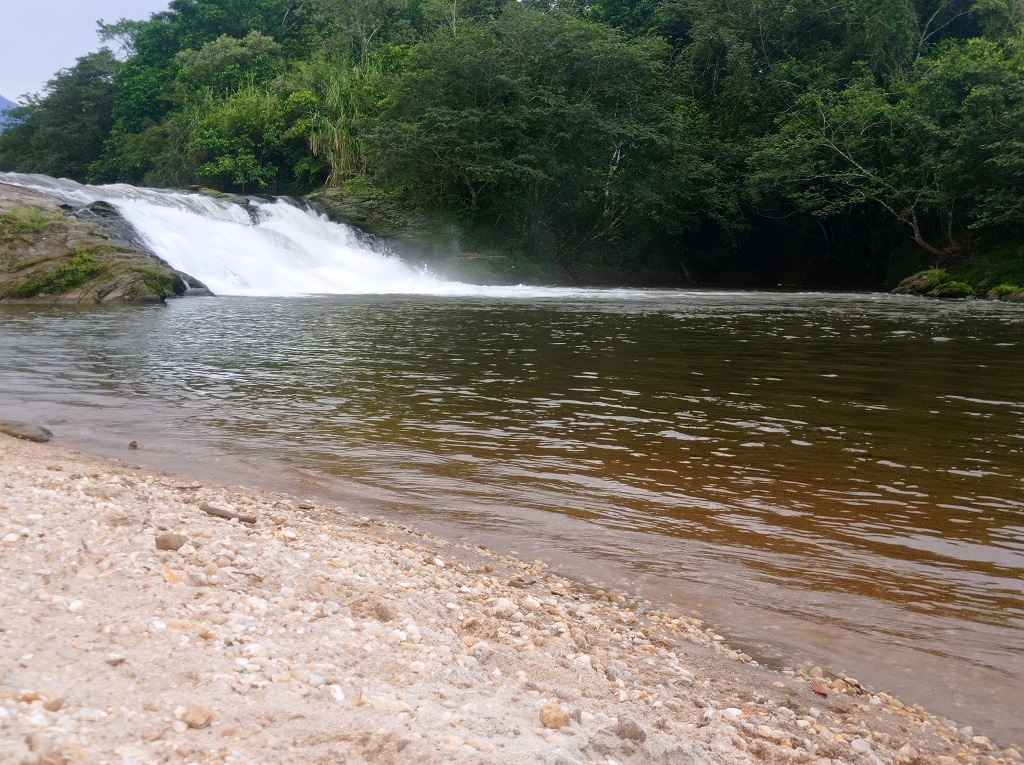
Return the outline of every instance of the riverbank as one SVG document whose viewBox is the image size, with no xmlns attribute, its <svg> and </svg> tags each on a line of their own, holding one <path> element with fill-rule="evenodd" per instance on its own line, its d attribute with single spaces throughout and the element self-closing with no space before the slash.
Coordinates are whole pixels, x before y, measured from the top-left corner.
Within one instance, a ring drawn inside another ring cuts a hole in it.
<svg viewBox="0 0 1024 765">
<path fill-rule="evenodd" d="M 766 671 L 726 645 L 694 615 L 662 611 L 578 586 L 529 563 L 292 497 L 146 471 L 0 435 L 0 615 L 0 667 L 0 762 L 233 763 L 388 762 L 585 763 L 1019 763 L 1019 755 L 888 696 L 862 691 L 848 680 Z"/>
</svg>

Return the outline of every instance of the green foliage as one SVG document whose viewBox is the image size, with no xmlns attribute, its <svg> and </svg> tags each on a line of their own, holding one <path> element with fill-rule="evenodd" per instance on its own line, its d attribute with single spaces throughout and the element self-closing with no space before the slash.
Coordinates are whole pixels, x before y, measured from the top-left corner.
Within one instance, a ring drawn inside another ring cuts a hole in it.
<svg viewBox="0 0 1024 765">
<path fill-rule="evenodd" d="M 363 63 L 374 51 L 382 46 L 407 44 L 417 40 L 426 24 L 425 3 L 417 0 L 349 0 L 343 3 L 332 0 L 306 0 L 310 16 L 320 32 L 322 50 L 326 58 L 343 63 Z"/>
<path fill-rule="evenodd" d="M 329 64 L 322 59 L 303 65 L 289 83 L 294 89 L 288 97 L 287 107 L 297 117 L 288 129 L 288 137 L 305 139 L 314 162 L 307 162 L 299 168 L 313 174 L 326 172 L 325 184 L 329 187 L 336 187 L 351 178 L 368 172 L 361 128 L 375 112 L 378 94 L 404 54 L 404 48 L 387 47 L 361 62 L 342 66 Z"/>
<path fill-rule="evenodd" d="M 193 164 L 196 179 L 205 185 L 241 191 L 274 188 L 281 169 L 276 162 L 284 150 L 284 120 L 281 100 L 271 91 L 252 85 L 219 99 L 207 91 L 203 98 L 190 104 L 180 118 L 185 125 L 185 152 Z"/>
<path fill-rule="evenodd" d="M 915 281 L 920 284 L 922 289 L 932 289 L 940 285 L 951 281 L 952 277 L 948 271 L 936 268 L 923 271 L 915 275 Z"/>
<path fill-rule="evenodd" d="M 936 287 L 927 293 L 931 297 L 955 298 L 964 297 L 970 297 L 975 295 L 975 291 L 970 284 L 960 281 L 948 281 Z"/>
<path fill-rule="evenodd" d="M 984 249 L 968 260 L 958 265 L 956 271 L 957 277 L 972 284 L 980 291 L 985 291 L 1002 283 L 1017 285 L 1024 285 L 1024 249 L 1018 244 L 1008 244 Z"/>
<path fill-rule="evenodd" d="M 203 86 L 220 87 L 263 82 L 275 70 L 278 51 L 287 60 L 308 54 L 314 34 L 307 17 L 301 13 L 296 0 L 172 0 L 168 11 L 152 15 L 149 20 L 141 23 L 117 22 L 130 41 L 131 56 L 123 64 L 116 79 L 117 95 L 113 109 L 113 124 L 100 161 L 93 164 L 89 174 L 92 181 L 171 182 L 169 178 L 188 178 L 188 163 L 175 156 L 184 146 L 181 127 L 161 128 L 162 121 L 175 115 L 190 98 L 189 88 L 200 85 L 189 75 L 208 78 Z M 183 62 L 188 69 L 180 86 L 177 82 Z M 211 65 L 215 62 L 225 64 L 227 71 L 219 73 Z M 250 72 L 247 63 L 256 67 Z"/>
<path fill-rule="evenodd" d="M 104 267 L 96 261 L 91 250 L 79 247 L 74 249 L 70 260 L 60 264 L 53 270 L 40 274 L 26 284 L 11 293 L 12 298 L 28 298 L 46 295 L 59 295 L 81 286 L 105 272 Z"/>
</svg>

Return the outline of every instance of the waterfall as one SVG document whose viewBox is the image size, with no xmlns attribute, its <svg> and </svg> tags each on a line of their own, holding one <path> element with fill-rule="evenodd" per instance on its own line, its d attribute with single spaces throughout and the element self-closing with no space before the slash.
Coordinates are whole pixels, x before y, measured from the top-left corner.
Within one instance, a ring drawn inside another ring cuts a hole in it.
<svg viewBox="0 0 1024 765">
<path fill-rule="evenodd" d="M 151 251 L 171 266 L 202 281 L 214 294 L 229 296 L 277 296 L 323 294 L 359 294 L 512 295 L 520 289 L 536 293 L 534 288 L 480 287 L 441 279 L 394 256 L 377 251 L 361 239 L 359 232 L 284 198 L 273 200 L 250 198 L 247 203 L 186 192 L 134 187 L 126 184 L 91 186 L 45 176 L 0 173 L 0 182 L 30 188 L 78 206 L 100 201 L 110 202 L 137 231 Z"/>
</svg>

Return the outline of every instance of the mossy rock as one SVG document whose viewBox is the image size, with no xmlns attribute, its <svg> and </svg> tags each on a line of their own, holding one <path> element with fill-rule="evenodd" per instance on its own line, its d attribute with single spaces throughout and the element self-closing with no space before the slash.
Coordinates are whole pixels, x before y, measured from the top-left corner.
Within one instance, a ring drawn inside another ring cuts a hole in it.
<svg viewBox="0 0 1024 765">
<path fill-rule="evenodd" d="M 381 189 L 371 182 L 362 178 L 354 178 L 339 187 L 326 188 L 308 196 L 307 200 L 321 206 L 332 220 L 350 225 L 375 236 L 392 237 L 418 223 L 419 216 L 401 203 L 396 196 Z"/>
<path fill-rule="evenodd" d="M 193 185 L 188 187 L 188 190 L 193 193 L 213 198 L 222 199 L 230 199 L 231 195 L 225 192 L 199 185 Z"/>
<path fill-rule="evenodd" d="M 936 268 L 919 272 L 903 280 L 894 292 L 898 294 L 911 294 L 939 298 L 962 298 L 975 296 L 975 291 L 969 283 L 957 279 L 945 270 Z"/>
<path fill-rule="evenodd" d="M 900 294 L 930 295 L 943 284 L 951 282 L 952 278 L 948 272 L 942 269 L 928 269 L 916 273 L 904 279 L 893 292 Z"/>
<path fill-rule="evenodd" d="M 1014 300 L 1015 296 L 1019 294 L 1024 294 L 1024 288 L 1018 285 L 1002 283 L 987 291 L 985 296 L 989 299 L 1005 299 Z"/>
<path fill-rule="evenodd" d="M 15 202 L 6 211 L 0 212 L 0 237 L 6 238 L 21 237 L 44 234 L 47 230 L 55 225 L 59 226 L 64 216 L 57 210 L 34 207 Z"/>
<path fill-rule="evenodd" d="M 935 287 L 935 288 L 926 293 L 927 296 L 941 298 L 960 298 L 971 297 L 975 294 L 973 288 L 965 282 L 959 281 L 949 281 Z"/>
<path fill-rule="evenodd" d="M 127 244 L 112 241 L 108 235 L 87 222 L 69 216 L 45 195 L 18 187 L 0 184 L 0 301 L 39 302 L 155 302 L 185 292 L 187 286 L 180 276 L 160 261 Z"/>
</svg>

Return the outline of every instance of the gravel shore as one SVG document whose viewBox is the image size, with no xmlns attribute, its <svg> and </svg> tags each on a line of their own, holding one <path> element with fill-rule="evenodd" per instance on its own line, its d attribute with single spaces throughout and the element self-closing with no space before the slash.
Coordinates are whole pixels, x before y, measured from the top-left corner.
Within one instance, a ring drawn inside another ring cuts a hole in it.
<svg viewBox="0 0 1024 765">
<path fill-rule="evenodd" d="M 0 435 L 0 765 L 47 763 L 423 763 L 731 765 L 777 762 L 848 765 L 1021 763 L 1020 754 L 913 706 L 813 668 L 780 673 L 767 670 L 731 648 L 694 614 L 670 612 L 551 575 L 542 562 L 529 563 L 297 498 L 150 472 Z"/>
</svg>

